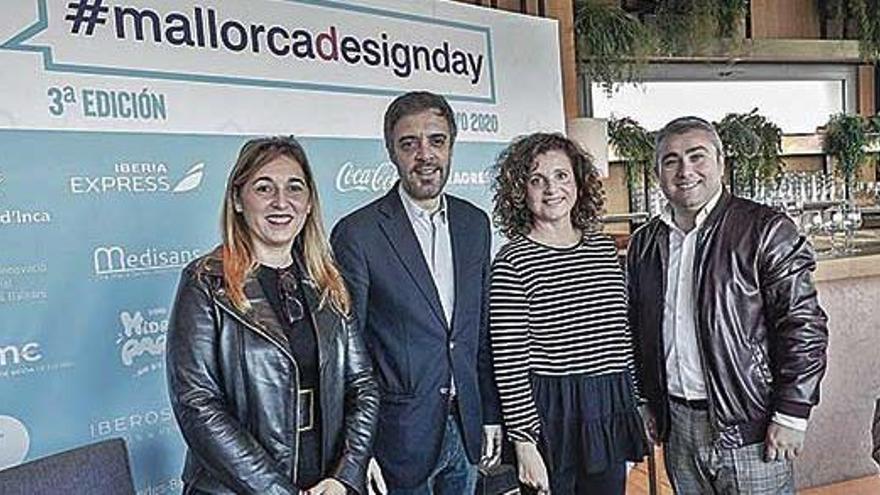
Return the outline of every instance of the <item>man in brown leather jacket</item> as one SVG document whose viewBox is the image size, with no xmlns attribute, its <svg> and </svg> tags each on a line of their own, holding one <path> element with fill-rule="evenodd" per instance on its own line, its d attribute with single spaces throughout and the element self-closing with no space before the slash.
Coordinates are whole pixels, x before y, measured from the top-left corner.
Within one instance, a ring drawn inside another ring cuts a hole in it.
<svg viewBox="0 0 880 495">
<path fill-rule="evenodd" d="M 722 185 L 724 166 L 722 143 L 713 125 L 702 119 L 684 116 L 669 123 L 657 134 L 655 158 L 660 185 L 669 203 L 663 213 L 632 234 L 627 261 L 632 324 L 645 405 L 642 409 L 650 439 L 663 443 L 667 473 L 677 494 L 731 493 L 769 494 L 794 493 L 792 461 L 801 451 L 810 411 L 819 401 L 819 385 L 826 369 L 827 317 L 818 304 L 811 273 L 816 266 L 812 248 L 788 217 L 768 207 L 730 195 Z"/>
</svg>

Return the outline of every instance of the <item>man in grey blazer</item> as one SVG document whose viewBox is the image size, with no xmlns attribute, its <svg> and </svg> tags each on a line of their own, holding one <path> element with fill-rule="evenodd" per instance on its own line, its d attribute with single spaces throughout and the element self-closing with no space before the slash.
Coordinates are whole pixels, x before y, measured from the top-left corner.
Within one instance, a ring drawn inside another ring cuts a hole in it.
<svg viewBox="0 0 880 495">
<path fill-rule="evenodd" d="M 354 317 L 365 338 L 373 360 L 382 397 L 379 424 L 374 451 L 391 494 L 474 493 L 478 462 L 495 461 L 500 453 L 500 413 L 490 360 L 487 308 L 491 237 L 488 216 L 472 204 L 443 192 L 450 172 L 450 161 L 457 130 L 453 113 L 444 97 L 426 92 L 411 92 L 394 99 L 385 113 L 384 134 L 388 154 L 398 171 L 399 181 L 387 194 L 338 221 L 330 239 L 353 299 Z"/>
</svg>

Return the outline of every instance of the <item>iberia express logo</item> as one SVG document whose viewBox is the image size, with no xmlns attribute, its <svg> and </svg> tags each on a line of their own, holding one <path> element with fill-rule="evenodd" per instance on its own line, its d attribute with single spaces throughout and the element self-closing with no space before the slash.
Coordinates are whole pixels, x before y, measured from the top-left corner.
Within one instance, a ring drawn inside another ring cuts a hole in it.
<svg viewBox="0 0 880 495">
<path fill-rule="evenodd" d="M 327 0 L 301 0 L 198 3 L 191 5 L 175 0 L 72 0 L 64 3 L 36 0 L 40 19 L 3 44 L 0 48 L 43 53 L 45 69 L 52 71 L 165 79 L 274 88 L 392 96 L 412 89 L 426 89 L 446 94 L 451 100 L 496 103 L 490 28 L 456 21 Z"/>
</svg>

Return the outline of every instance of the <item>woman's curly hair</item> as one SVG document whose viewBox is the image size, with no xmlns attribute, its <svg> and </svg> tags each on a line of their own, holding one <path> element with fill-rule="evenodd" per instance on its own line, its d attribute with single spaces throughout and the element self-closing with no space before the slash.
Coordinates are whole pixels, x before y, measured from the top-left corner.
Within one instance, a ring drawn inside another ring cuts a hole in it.
<svg viewBox="0 0 880 495">
<path fill-rule="evenodd" d="M 527 235 L 532 228 L 533 216 L 526 203 L 526 189 L 528 179 L 535 165 L 535 158 L 540 155 L 549 151 L 558 150 L 566 154 L 571 162 L 577 188 L 577 199 L 571 211 L 571 220 L 574 227 L 583 231 L 595 231 L 600 229 L 600 217 L 604 210 L 604 193 L 601 182 L 591 156 L 573 141 L 558 133 L 534 133 L 516 138 L 505 150 L 501 152 L 492 168 L 494 176 L 494 202 L 493 217 L 495 225 L 509 238 Z"/>
</svg>

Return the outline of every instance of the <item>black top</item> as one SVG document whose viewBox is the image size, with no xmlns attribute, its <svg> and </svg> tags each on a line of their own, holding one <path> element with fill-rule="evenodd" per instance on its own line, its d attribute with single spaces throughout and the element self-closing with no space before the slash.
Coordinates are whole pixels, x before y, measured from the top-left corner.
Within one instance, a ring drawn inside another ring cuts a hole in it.
<svg viewBox="0 0 880 495">
<path fill-rule="evenodd" d="M 285 332 L 299 373 L 300 431 L 297 470 L 297 484 L 299 488 L 306 489 L 311 487 L 322 479 L 321 466 L 320 420 L 321 416 L 319 396 L 319 359 L 315 331 L 309 311 L 302 292 L 300 275 L 293 266 L 277 269 L 261 265 L 257 272 L 257 277 L 266 296 Z"/>
</svg>

